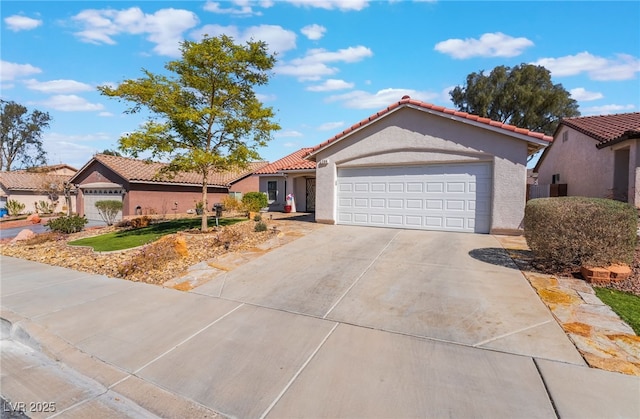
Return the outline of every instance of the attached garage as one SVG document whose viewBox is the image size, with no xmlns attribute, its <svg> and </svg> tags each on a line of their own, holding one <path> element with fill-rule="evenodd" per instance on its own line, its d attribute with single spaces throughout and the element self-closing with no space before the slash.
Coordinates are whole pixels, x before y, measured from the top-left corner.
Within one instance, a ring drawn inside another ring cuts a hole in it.
<svg viewBox="0 0 640 419">
<path fill-rule="evenodd" d="M 414 100 L 404 96 L 402 100 L 365 119 L 314 148 L 306 158 L 316 162 L 316 221 L 322 223 L 393 228 L 503 234 L 520 232 L 526 195 L 526 166 L 528 156 L 545 147 L 552 138 L 548 136 L 487 119 Z"/>
<path fill-rule="evenodd" d="M 337 224 L 451 231 L 488 233 L 490 228 L 491 198 L 491 168 L 489 163 L 472 163 L 470 164 L 439 164 L 403 167 L 392 166 L 386 167 L 352 168 L 338 169 L 337 204 Z"/>
<path fill-rule="evenodd" d="M 116 200 L 122 202 L 124 190 L 122 186 L 117 184 L 109 183 L 103 182 L 105 183 L 98 183 L 82 185 L 83 204 L 84 214 L 89 221 L 104 221 L 95 205 L 97 201 L 112 200 Z M 118 221 L 122 219 L 122 211 L 117 216 L 115 220 Z"/>
</svg>

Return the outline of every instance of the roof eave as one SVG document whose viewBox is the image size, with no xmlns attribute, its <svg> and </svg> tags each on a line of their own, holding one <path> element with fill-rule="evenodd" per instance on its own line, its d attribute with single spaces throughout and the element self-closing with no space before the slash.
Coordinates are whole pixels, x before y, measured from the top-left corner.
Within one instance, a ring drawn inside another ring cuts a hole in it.
<svg viewBox="0 0 640 419">
<path fill-rule="evenodd" d="M 488 130 L 522 140 L 533 146 L 526 148 L 529 156 L 548 146 L 551 142 L 551 136 L 549 140 L 544 139 L 545 135 L 539 134 L 544 138 L 537 138 L 530 135 L 522 134 L 515 131 L 511 131 L 502 127 L 494 126 L 452 114 L 444 114 L 441 112 L 410 103 L 404 103 L 394 108 L 388 109 L 385 113 L 374 119 L 351 130 L 333 141 L 329 142 L 317 150 L 313 151 L 304 157 L 306 160 L 315 161 L 316 155 L 326 149 L 332 146 L 355 133 L 403 108 L 407 107 L 439 117 L 449 119 L 469 125 L 483 129 Z"/>
</svg>

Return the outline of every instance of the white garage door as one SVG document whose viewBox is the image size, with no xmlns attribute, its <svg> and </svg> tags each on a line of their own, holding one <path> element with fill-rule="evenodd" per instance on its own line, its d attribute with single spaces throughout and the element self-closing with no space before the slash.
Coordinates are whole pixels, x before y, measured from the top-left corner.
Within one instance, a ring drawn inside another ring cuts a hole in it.
<svg viewBox="0 0 640 419">
<path fill-rule="evenodd" d="M 449 231 L 489 233 L 490 226 L 491 192 L 492 179 L 490 163 L 474 163 L 472 164 L 457 164 L 393 167 L 353 168 L 338 169 L 337 224 Z"/>
<path fill-rule="evenodd" d="M 96 201 L 109 200 L 117 200 L 122 201 L 122 190 L 118 189 L 87 189 L 83 191 L 84 201 L 84 213 L 87 219 L 91 221 L 104 221 L 95 206 Z M 122 212 L 120 212 L 116 218 L 116 222 L 122 219 Z"/>
</svg>

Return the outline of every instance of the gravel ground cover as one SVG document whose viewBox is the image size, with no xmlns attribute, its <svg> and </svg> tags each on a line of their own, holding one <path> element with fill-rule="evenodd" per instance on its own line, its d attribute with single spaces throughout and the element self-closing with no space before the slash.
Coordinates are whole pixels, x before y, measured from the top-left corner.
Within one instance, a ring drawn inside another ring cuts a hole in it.
<svg viewBox="0 0 640 419">
<path fill-rule="evenodd" d="M 48 234 L 48 236 L 39 235 L 34 239 L 23 242 L 11 243 L 6 240 L 0 244 L 0 254 L 26 259 L 57 266 L 65 267 L 80 271 L 122 278 L 121 267 L 130 262 L 144 250 L 140 248 L 106 253 L 98 253 L 89 248 L 69 246 L 68 242 L 81 238 L 113 231 L 118 227 L 104 227 L 67 235 Z M 274 233 L 272 229 L 262 232 L 254 232 L 255 221 L 247 221 L 202 233 L 197 230 L 179 233 L 164 237 L 182 237 L 186 246 L 188 255 L 165 261 L 154 261 L 154 267 L 126 276 L 129 280 L 156 284 L 160 284 L 183 274 L 189 266 L 205 261 L 226 252 L 239 251 L 253 248 L 269 239 Z"/>
</svg>

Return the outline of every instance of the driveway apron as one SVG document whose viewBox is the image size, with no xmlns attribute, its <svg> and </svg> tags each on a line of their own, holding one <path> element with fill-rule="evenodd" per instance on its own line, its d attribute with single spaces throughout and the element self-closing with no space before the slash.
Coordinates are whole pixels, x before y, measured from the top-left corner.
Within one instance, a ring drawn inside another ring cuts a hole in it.
<svg viewBox="0 0 640 419">
<path fill-rule="evenodd" d="M 515 265 L 507 258 L 500 259 L 500 252 L 504 252 L 496 239 L 489 235 L 384 229 L 346 226 L 330 226 L 310 234 L 232 271 L 192 291 L 235 301 L 296 313 L 301 313 L 329 320 L 420 337 L 583 365 L 584 361 Z M 476 254 L 497 254 L 502 266 L 481 260 Z"/>
</svg>

